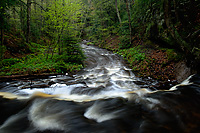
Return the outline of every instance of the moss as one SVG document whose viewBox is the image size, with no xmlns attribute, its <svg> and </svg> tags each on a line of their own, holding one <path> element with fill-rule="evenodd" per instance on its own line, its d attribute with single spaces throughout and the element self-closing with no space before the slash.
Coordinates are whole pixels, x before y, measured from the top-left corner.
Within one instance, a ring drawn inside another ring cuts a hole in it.
<svg viewBox="0 0 200 133">
<path fill-rule="evenodd" d="M 155 45 L 152 41 L 148 40 L 147 39 L 144 43 L 144 45 L 155 46 Z"/>
<path fill-rule="evenodd" d="M 95 43 L 89 42 L 88 41 L 87 45 L 93 45 Z"/>
<path fill-rule="evenodd" d="M 168 60 L 171 61 L 179 61 L 181 59 L 181 55 L 178 53 L 174 51 L 176 50 L 172 49 L 167 49 L 166 51 Z"/>
</svg>

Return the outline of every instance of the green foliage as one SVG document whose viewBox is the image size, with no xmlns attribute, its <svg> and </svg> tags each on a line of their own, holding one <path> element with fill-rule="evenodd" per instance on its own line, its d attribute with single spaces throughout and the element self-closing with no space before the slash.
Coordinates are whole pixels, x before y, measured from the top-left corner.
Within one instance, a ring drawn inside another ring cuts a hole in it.
<svg viewBox="0 0 200 133">
<path fill-rule="evenodd" d="M 82 64 L 82 63 L 84 59 L 84 55 L 79 45 L 77 44 L 73 44 L 75 45 L 69 44 L 71 45 L 66 46 L 62 55 L 55 55 L 54 58 L 56 61 L 60 61 L 61 60 L 65 62 L 71 63 L 75 63 Z"/>
<path fill-rule="evenodd" d="M 170 2 L 167 0 L 156 1 L 158 0 L 131 0 L 127 1 L 117 0 L 117 6 L 119 10 L 119 15 L 121 19 L 121 24 L 119 21 L 115 5 L 115 0 L 48 0 L 44 1 L 40 0 L 36 0 L 32 1 L 31 12 L 31 20 L 30 24 L 32 41 L 35 43 L 28 44 L 22 43 L 27 33 L 27 7 L 25 1 L 11 0 L 0 0 L 0 27 L 2 31 L 11 33 L 21 39 L 17 39 L 14 37 L 9 37 L 5 34 L 2 34 L 5 41 L 8 47 L 0 46 L 0 53 L 2 59 L 6 48 L 11 53 L 20 54 L 35 53 L 19 60 L 21 61 L 13 61 L 16 59 L 5 60 L 3 64 L 2 60 L 0 65 L 4 64 L 7 68 L 3 68 L 2 71 L 10 73 L 11 66 L 17 71 L 26 70 L 30 69 L 36 72 L 36 66 L 40 71 L 45 69 L 49 71 L 49 67 L 53 68 L 57 71 L 61 72 L 67 70 L 64 68 L 77 69 L 81 68 L 76 66 L 81 66 L 84 58 L 83 54 L 79 46 L 75 45 L 81 37 L 98 42 L 105 42 L 106 38 L 113 36 L 119 36 L 120 43 L 119 44 L 120 51 L 130 62 L 138 60 L 142 61 L 145 57 L 137 51 L 132 48 L 133 44 L 130 44 L 132 38 L 145 41 L 149 40 L 162 46 L 171 48 L 176 51 L 179 50 L 191 59 L 199 60 L 199 44 L 200 40 L 199 35 L 200 31 L 199 14 L 200 3 L 199 0 L 174 0 Z M 169 60 L 177 59 L 179 55 L 174 54 L 173 50 L 167 50 Z M 131 17 L 132 32 L 132 36 L 130 36 L 129 21 L 129 16 Z M 9 43 L 14 45 L 17 47 L 9 47 Z M 130 13 L 128 16 L 127 8 Z"/>
<path fill-rule="evenodd" d="M 77 71 L 83 68 L 83 64 L 84 56 L 82 51 L 79 45 L 77 44 L 71 44 L 65 47 L 65 51 L 63 54 L 59 55 L 57 54 L 51 58 L 44 58 L 44 51 L 41 45 L 35 43 L 31 43 L 31 45 L 37 53 L 33 54 L 30 54 L 20 59 L 16 58 L 4 59 L 3 62 L 3 66 L 0 70 L 1 71 L 0 75 L 6 75 L 21 74 L 25 74 L 44 73 L 63 73 L 68 72 Z"/>
<path fill-rule="evenodd" d="M 178 53 L 173 49 L 167 49 L 166 52 L 167 53 L 168 61 L 178 61 L 182 58 L 180 53 Z"/>
<path fill-rule="evenodd" d="M 38 28 L 40 24 L 36 21 L 34 24 L 32 21 L 30 28 L 31 26 L 31 33 L 32 37 L 37 38 L 39 38 L 41 35 L 41 29 Z"/>
<path fill-rule="evenodd" d="M 29 44 L 28 44 L 31 52 L 33 53 L 38 52 L 44 52 L 45 46 L 43 46 L 43 45 L 32 42 Z"/>
<path fill-rule="evenodd" d="M 132 25 L 135 30 L 134 32 L 140 36 L 142 38 L 144 38 L 152 36 L 154 33 L 151 32 L 153 27 L 154 27 L 156 23 L 158 26 L 162 26 L 164 22 L 163 4 L 163 0 L 161 1 L 151 0 L 135 0 L 135 5 L 134 3 L 133 9 Z M 151 33 L 152 35 L 150 35 Z"/>
<path fill-rule="evenodd" d="M 120 39 L 120 43 L 118 44 L 120 49 L 126 49 L 131 47 L 130 41 L 128 37 L 124 36 L 122 36 L 118 39 Z"/>
<path fill-rule="evenodd" d="M 86 22 L 87 24 L 85 28 L 85 32 L 87 32 L 87 38 L 94 41 L 97 40 L 101 40 L 105 37 L 109 36 L 111 34 L 117 34 L 118 32 L 118 28 L 117 30 L 118 25 L 116 22 L 118 21 L 115 6 L 115 2 L 112 0 L 104 0 L 98 1 L 100 0 L 95 0 L 93 1 L 88 3 L 89 2 L 84 2 L 87 3 L 86 9 L 87 16 Z"/>
<path fill-rule="evenodd" d="M 61 60 L 51 59 L 45 60 L 43 54 L 39 54 L 41 55 L 29 55 L 21 59 L 14 59 L 4 60 L 3 64 L 7 65 L 0 69 L 1 71 L 0 75 L 14 74 L 28 74 L 33 73 L 31 74 L 38 73 L 42 73 L 46 72 L 50 73 L 54 73 L 58 72 L 62 73 L 72 71 L 79 70 L 83 67 L 82 64 L 78 64 L 77 62 L 72 63 L 70 62 L 64 62 L 66 61 L 59 59 Z M 61 56 L 60 58 L 62 58 Z"/>
<path fill-rule="evenodd" d="M 63 72 L 70 71 L 79 70 L 83 67 L 82 63 L 84 59 L 83 53 L 79 45 L 76 44 L 80 36 L 80 31 L 83 26 L 82 17 L 83 13 L 82 13 L 84 5 L 82 4 L 81 0 L 56 0 L 42 1 L 36 0 L 32 2 L 31 11 L 31 20 L 30 24 L 31 32 L 31 36 L 33 41 L 29 44 L 21 43 L 26 35 L 27 23 L 27 10 L 26 1 L 8 0 L 0 1 L 1 20 L 6 20 L 1 22 L 0 27 L 5 29 L 2 24 L 5 24 L 10 27 L 9 31 L 15 33 L 19 32 L 19 35 L 10 33 L 6 39 L 7 35 L 4 35 L 8 52 L 12 53 L 21 54 L 30 53 L 23 57 L 16 59 L 12 58 L 1 61 L 1 75 L 19 74 L 28 73 L 31 71 L 34 73 L 51 72 Z M 1 47 L 1 57 L 3 57 L 5 50 Z M 19 39 L 20 36 L 23 39 Z M 12 42 L 15 45 L 11 45 Z"/>
<path fill-rule="evenodd" d="M 1 45 L 0 46 L 0 60 L 2 61 L 4 54 L 5 50 L 6 52 L 6 47 Z M 1 62 L 0 65 L 1 67 Z"/>
<path fill-rule="evenodd" d="M 94 45 L 94 43 L 92 42 L 87 42 L 87 45 Z"/>
<path fill-rule="evenodd" d="M 119 50 L 119 52 L 116 52 L 120 55 L 122 55 L 126 60 L 127 58 L 127 61 L 131 64 L 133 64 L 135 62 L 140 62 L 144 60 L 145 58 L 146 60 L 146 57 L 144 53 L 142 53 L 139 47 L 135 47 L 127 49 Z"/>
<path fill-rule="evenodd" d="M 14 58 L 8 58 L 10 59 L 5 59 L 2 61 L 2 65 L 5 67 L 6 66 L 7 67 L 15 64 L 16 63 L 20 62 L 20 59 Z"/>
<path fill-rule="evenodd" d="M 60 41 L 59 38 L 63 38 L 62 37 L 65 30 L 65 34 L 69 36 L 74 36 L 74 37 L 78 35 L 78 31 L 74 30 L 83 25 L 80 23 L 81 13 L 81 5 L 82 5 L 80 0 L 58 0 L 53 0 L 51 5 L 49 5 L 48 9 L 49 10 L 43 13 L 43 14 L 45 18 L 45 25 L 42 29 L 44 33 L 48 34 L 48 36 L 52 37 L 56 43 Z"/>
<path fill-rule="evenodd" d="M 17 0 L 1 0 L 0 3 L 0 17 L 1 19 L 0 24 L 1 22 L 0 28 L 3 28 L 5 25 L 5 21 L 7 15 L 8 17 L 8 13 L 5 11 L 7 10 L 12 6 L 16 4 Z"/>
</svg>

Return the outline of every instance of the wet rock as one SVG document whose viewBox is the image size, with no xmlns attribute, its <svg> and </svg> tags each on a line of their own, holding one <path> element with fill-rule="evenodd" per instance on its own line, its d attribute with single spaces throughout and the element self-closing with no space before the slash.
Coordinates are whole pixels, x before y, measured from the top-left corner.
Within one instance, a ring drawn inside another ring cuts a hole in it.
<svg viewBox="0 0 200 133">
<path fill-rule="evenodd" d="M 177 81 L 175 80 L 171 81 L 159 81 L 157 84 L 153 85 L 150 86 L 151 89 L 162 90 L 168 90 L 172 87 L 177 84 Z"/>
<path fill-rule="evenodd" d="M 49 85 L 45 83 L 41 84 L 31 84 L 33 85 L 29 84 L 31 85 L 22 86 L 21 89 L 32 88 L 46 88 L 50 86 L 51 85 Z"/>
<path fill-rule="evenodd" d="M 58 83 L 59 82 L 66 82 L 70 80 L 73 80 L 73 78 L 69 76 L 59 76 L 55 78 L 50 79 L 53 81 Z"/>
<path fill-rule="evenodd" d="M 57 83 L 53 81 L 49 81 L 48 84 L 48 85 L 52 86 L 50 85 Z"/>
<path fill-rule="evenodd" d="M 87 87 L 80 87 L 76 88 L 71 91 L 71 94 L 79 94 L 82 95 L 80 94 L 93 95 L 99 93 L 103 90 L 104 90 L 104 86 L 100 86 L 98 87 L 89 88 Z"/>
<path fill-rule="evenodd" d="M 70 80 L 65 83 L 67 85 L 82 84 L 86 85 L 86 83 L 82 80 Z"/>
<path fill-rule="evenodd" d="M 144 85 L 147 84 L 143 81 L 133 81 L 135 84 L 140 85 Z"/>
<path fill-rule="evenodd" d="M 192 74 L 192 72 L 191 68 L 187 67 L 186 63 L 182 61 L 178 63 L 177 63 L 175 67 L 175 71 L 176 79 L 179 83 L 186 79 L 186 78 Z"/>
</svg>

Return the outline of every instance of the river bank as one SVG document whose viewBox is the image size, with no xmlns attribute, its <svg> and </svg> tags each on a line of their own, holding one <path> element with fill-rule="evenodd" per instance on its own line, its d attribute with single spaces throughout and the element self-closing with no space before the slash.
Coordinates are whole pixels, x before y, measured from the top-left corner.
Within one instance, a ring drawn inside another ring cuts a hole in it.
<svg viewBox="0 0 200 133">
<path fill-rule="evenodd" d="M 66 42 L 65 47 L 62 52 L 59 53 L 59 50 L 54 47 L 55 45 L 47 38 L 48 37 L 44 38 L 41 37 L 41 41 L 35 42 L 26 43 L 25 40 L 21 39 L 19 35 L 17 35 L 10 33 L 5 33 L 6 38 L 4 40 L 4 45 L 2 51 L 2 55 L 0 63 L 0 81 L 11 80 L 9 79 L 15 78 L 19 79 L 20 78 L 35 77 L 44 75 L 59 74 L 71 73 L 75 73 L 83 68 L 83 64 L 82 61 L 84 60 L 84 56 L 81 50 L 81 49 L 77 43 L 79 41 L 70 42 Z"/>
<path fill-rule="evenodd" d="M 176 53 L 171 49 L 161 48 L 159 47 L 155 44 L 148 42 L 133 42 L 135 43 L 134 47 L 127 49 L 119 49 L 119 45 L 118 45 L 120 42 L 117 36 L 112 38 L 110 38 L 106 39 L 103 43 L 94 43 L 85 41 L 84 44 L 91 45 L 97 45 L 98 47 L 106 49 L 118 54 L 122 56 L 125 61 L 127 66 L 132 69 L 132 70 L 137 77 L 141 78 L 146 81 L 155 80 L 160 81 L 155 85 L 150 88 L 161 89 L 168 89 L 184 80 L 190 75 L 192 74 L 191 68 L 187 67 L 184 61 L 181 61 L 180 55 Z M 63 75 L 64 73 L 49 72 L 41 73 L 39 70 L 37 74 L 37 72 L 25 74 L 20 74 L 8 76 L 0 76 L 0 80 L 1 82 L 21 79 L 30 79 L 45 78 L 52 75 Z M 75 74 L 79 71 L 75 70 L 73 71 L 69 71 L 68 74 L 71 75 Z"/>
<path fill-rule="evenodd" d="M 165 83 L 174 84 L 179 83 L 186 79 L 188 76 L 196 73 L 196 71 L 191 68 L 187 66 L 186 62 L 182 56 L 184 56 L 173 49 L 163 48 L 156 44 L 149 41 L 144 42 L 141 40 L 133 42 L 134 43 L 133 47 L 126 49 L 120 49 L 120 41 L 119 37 L 115 36 L 114 37 L 110 37 L 99 43 L 94 44 L 102 48 L 104 48 L 113 52 L 121 55 L 127 61 L 127 65 L 131 68 L 136 75 L 137 76 L 141 78 L 151 78 Z M 92 43 L 91 42 L 87 44 L 89 45 L 94 43 Z"/>
</svg>

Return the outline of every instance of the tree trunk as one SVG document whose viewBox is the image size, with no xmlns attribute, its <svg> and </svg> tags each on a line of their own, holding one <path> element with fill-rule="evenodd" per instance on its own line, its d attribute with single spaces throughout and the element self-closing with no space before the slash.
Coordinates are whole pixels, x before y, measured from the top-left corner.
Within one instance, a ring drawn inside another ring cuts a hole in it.
<svg viewBox="0 0 200 133">
<path fill-rule="evenodd" d="M 194 27 L 194 25 L 197 25 L 194 23 L 199 23 L 195 20 L 197 20 L 198 13 L 199 13 L 197 9 L 198 4 L 196 4 L 198 3 L 194 1 L 196 0 L 190 0 L 188 13 L 189 21 L 190 22 L 189 27 L 188 26 L 190 33 Z"/>
<path fill-rule="evenodd" d="M 36 14 L 37 12 L 37 7 L 36 0 L 34 0 L 34 8 Z"/>
<path fill-rule="evenodd" d="M 1 34 L 1 36 L 0 36 L 1 38 L 0 43 L 1 41 L 0 54 L 0 65 L 1 67 L 2 63 L 4 56 L 3 57 L 4 53 L 4 47 L 3 49 L 4 44 L 3 46 L 4 38 L 4 25 L 3 16 L 0 16 L 0 17 L 2 21 L 0 21 L 0 25 L 1 23 L 0 28 L 1 32 L 0 30 Z"/>
<path fill-rule="evenodd" d="M 23 32 L 24 36 L 26 36 L 26 31 L 24 27 L 25 27 L 24 18 L 25 17 L 24 13 L 24 9 L 22 8 L 24 8 L 21 4 L 20 11 L 20 17 L 21 29 Z"/>
<path fill-rule="evenodd" d="M 117 0 L 115 0 L 115 6 L 117 14 L 120 24 L 121 26 L 121 19 L 118 7 Z"/>
<path fill-rule="evenodd" d="M 16 21 L 15 23 L 16 19 L 15 7 L 13 7 L 12 10 L 14 20 L 13 27 L 16 27 Z"/>
<path fill-rule="evenodd" d="M 47 61 L 49 53 L 50 53 L 51 45 L 49 40 L 48 42 L 48 46 L 46 56 L 47 54 L 46 58 L 46 62 Z M 45 53 L 44 54 L 45 56 Z"/>
<path fill-rule="evenodd" d="M 43 14 L 42 16 L 43 12 L 43 9 L 41 7 L 41 13 L 40 20 L 41 18 L 40 30 L 42 28 L 44 24 L 43 19 Z M 41 0 L 41 6 L 44 7 L 43 4 L 44 6 L 43 1 L 43 0 Z M 40 31 L 40 35 L 42 36 L 43 35 L 41 30 Z M 47 10 L 47 7 L 46 8 Z"/>
<path fill-rule="evenodd" d="M 128 0 L 126 0 L 126 5 L 128 16 L 129 21 L 129 25 L 130 37 L 130 45 L 132 40 L 131 37 L 132 39 L 132 30 L 131 26 L 132 28 L 131 24 L 131 20 L 130 13 L 129 4 Z"/>
<path fill-rule="evenodd" d="M 182 38 L 176 29 L 175 29 L 171 20 L 171 0 L 165 0 L 164 5 L 163 3 L 164 8 L 165 12 L 164 10 L 165 16 L 165 22 L 167 27 L 169 31 L 169 32 L 173 38 L 177 43 L 178 44 L 180 49 L 185 52 L 187 53 L 185 54 L 190 54 L 191 50 L 191 48 L 189 44 Z"/>
<path fill-rule="evenodd" d="M 174 9 L 176 18 L 177 22 L 178 21 L 179 17 L 178 13 L 177 8 L 176 0 L 173 0 Z"/>
<path fill-rule="evenodd" d="M 46 0 L 46 10 L 48 8 L 49 4 L 49 0 Z M 43 0 L 41 0 L 41 3 L 43 3 Z"/>
<path fill-rule="evenodd" d="M 4 38 L 2 37 L 4 37 L 3 33 L 4 35 L 3 31 L 3 27 L 1 27 L 1 47 L 0 52 L 1 56 L 0 54 L 1 58 L 0 56 L 1 60 L 2 63 L 3 59 L 3 53 L 4 55 L 3 51 L 4 53 L 3 48 L 3 42 Z M 1 22 L 2 26 L 4 25 L 2 23 L 4 22 Z"/>
<path fill-rule="evenodd" d="M 27 0 L 27 29 L 26 38 L 26 42 L 29 43 L 30 41 L 30 23 L 31 9 L 31 0 Z"/>
<path fill-rule="evenodd" d="M 1 44 L 3 47 L 3 27 L 1 27 Z"/>
<path fill-rule="evenodd" d="M 65 0 L 63 0 L 63 6 L 65 6 Z"/>
<path fill-rule="evenodd" d="M 62 51 L 61 38 L 61 37 L 63 33 L 64 27 L 63 25 L 60 33 L 59 32 L 57 44 L 58 44 L 58 52 L 60 56 L 62 54 L 61 50 Z"/>
</svg>

